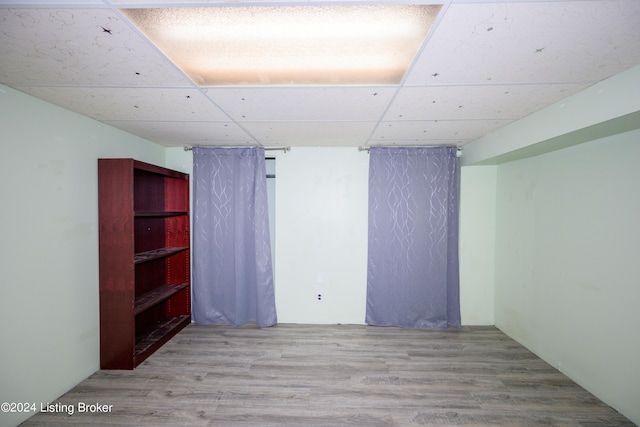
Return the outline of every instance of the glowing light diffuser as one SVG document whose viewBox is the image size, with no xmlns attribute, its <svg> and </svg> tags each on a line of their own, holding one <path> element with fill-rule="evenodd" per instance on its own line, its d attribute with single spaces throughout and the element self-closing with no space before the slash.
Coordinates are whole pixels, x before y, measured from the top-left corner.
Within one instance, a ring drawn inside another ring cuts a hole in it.
<svg viewBox="0 0 640 427">
<path fill-rule="evenodd" d="M 189 8 L 161 8 L 121 9 L 124 15 L 199 86 L 236 85 L 397 84 L 402 78 L 425 38 L 441 6 L 437 5 L 332 5 L 328 6 L 228 6 Z"/>
</svg>

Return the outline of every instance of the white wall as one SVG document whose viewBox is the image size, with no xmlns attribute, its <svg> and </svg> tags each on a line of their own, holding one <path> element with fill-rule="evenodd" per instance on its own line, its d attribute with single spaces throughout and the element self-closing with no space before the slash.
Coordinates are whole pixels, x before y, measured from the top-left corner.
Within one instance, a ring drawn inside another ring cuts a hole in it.
<svg viewBox="0 0 640 427">
<path fill-rule="evenodd" d="M 312 323 L 321 324 L 350 323 L 363 324 L 365 319 L 367 252 L 368 154 L 353 148 L 296 148 L 287 153 L 278 155 L 276 162 L 276 239 L 277 263 L 275 271 L 276 301 L 279 323 Z M 323 295 L 321 300 L 316 299 L 318 294 Z"/>
<path fill-rule="evenodd" d="M 99 368 L 97 157 L 132 157 L 158 164 L 164 164 L 164 148 L 0 85 L 0 144 L 2 148 L 0 159 L 0 193 L 2 197 L 0 268 L 2 275 L 0 288 L 0 402 L 34 402 L 38 404 L 51 402 Z M 33 414 L 14 414 L 0 413 L 0 426 L 16 425 Z"/>
<path fill-rule="evenodd" d="M 495 325 L 520 342 L 636 423 L 640 423 L 640 274 L 638 267 L 640 233 L 640 169 L 636 166 L 640 153 L 640 131 L 633 131 L 534 157 L 499 165 L 497 177 L 497 209 L 495 311 Z"/>
<path fill-rule="evenodd" d="M 290 152 L 274 151 L 268 153 L 276 156 L 276 195 L 275 280 L 278 321 L 284 323 L 330 324 L 364 324 L 366 301 L 368 190 L 368 171 L 369 155 L 354 148 L 332 148 L 294 147 Z M 463 167 L 461 179 L 460 259 L 461 279 L 461 316 L 464 325 L 493 325 L 493 287 L 494 257 L 493 246 L 487 248 L 487 241 L 492 241 L 495 230 L 495 166 Z M 191 173 L 192 155 L 181 148 L 169 148 L 167 152 L 167 166 Z M 323 283 L 318 283 L 318 273 Z"/>
</svg>

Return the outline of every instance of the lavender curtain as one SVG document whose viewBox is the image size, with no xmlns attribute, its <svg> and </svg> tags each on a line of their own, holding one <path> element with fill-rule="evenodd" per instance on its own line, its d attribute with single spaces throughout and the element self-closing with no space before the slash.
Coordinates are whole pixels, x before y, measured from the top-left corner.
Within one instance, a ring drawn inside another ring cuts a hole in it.
<svg viewBox="0 0 640 427">
<path fill-rule="evenodd" d="M 228 324 L 238 326 L 252 321 L 262 327 L 272 326 L 277 322 L 275 304 L 268 218 L 264 148 L 210 148 L 194 147 L 193 193 L 194 205 L 193 228 L 193 320 L 200 324 Z"/>
<path fill-rule="evenodd" d="M 396 148 L 372 147 L 370 151 L 368 259 L 366 323 L 373 325 L 418 328 L 443 328 L 460 326 L 458 254 L 458 167 L 455 147 L 415 148 Z"/>
</svg>

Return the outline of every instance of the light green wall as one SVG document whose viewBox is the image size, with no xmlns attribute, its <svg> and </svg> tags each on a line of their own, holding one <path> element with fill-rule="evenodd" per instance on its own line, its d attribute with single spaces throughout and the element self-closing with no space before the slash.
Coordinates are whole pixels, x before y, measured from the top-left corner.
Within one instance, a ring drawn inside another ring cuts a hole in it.
<svg viewBox="0 0 640 427">
<path fill-rule="evenodd" d="M 553 152 L 500 165 L 497 173 L 495 319 L 496 326 L 637 423 L 640 419 L 640 272 L 638 268 L 638 245 L 640 241 L 640 169 L 636 166 L 640 153 L 640 131 L 632 131 Z"/>
<path fill-rule="evenodd" d="M 496 207 L 495 201 L 496 166 L 469 166 L 461 168 L 459 253 L 460 273 L 460 299 L 462 323 L 466 325 L 494 325 L 494 268 L 495 264 L 494 243 L 496 227 L 495 211 Z"/>
<path fill-rule="evenodd" d="M 640 339 L 640 273 L 636 266 L 640 231 L 637 219 L 640 211 L 640 170 L 636 167 L 640 152 L 640 66 L 636 66 L 465 146 L 463 156 L 464 169 L 492 166 L 497 171 L 495 183 L 488 180 L 481 191 L 485 198 L 475 198 L 471 208 L 486 212 L 495 209 L 495 235 L 476 233 L 474 250 L 494 252 L 494 282 L 495 325 L 633 421 L 640 424 Z M 461 240 L 471 239 L 462 222 Z M 470 189 L 464 183 L 463 194 Z"/>
<path fill-rule="evenodd" d="M 465 145 L 462 161 L 462 165 L 496 164 L 568 147 L 588 141 L 639 128 L 640 124 L 640 64 L 623 72 L 591 86 L 552 105 L 536 112 L 477 140 Z"/>
<path fill-rule="evenodd" d="M 131 157 L 163 165 L 165 155 L 162 147 L 0 85 L 0 194 L 2 198 L 2 209 L 0 259 L 2 275 L 0 288 L 0 402 L 33 402 L 37 404 L 50 402 L 99 369 L 97 157 Z M 0 413 L 0 426 L 16 425 L 33 414 L 14 414 Z"/>
<path fill-rule="evenodd" d="M 165 149 L 166 157 L 166 167 L 187 173 L 191 175 L 193 172 L 193 158 L 191 150 L 185 150 L 184 147 L 171 147 Z"/>
</svg>

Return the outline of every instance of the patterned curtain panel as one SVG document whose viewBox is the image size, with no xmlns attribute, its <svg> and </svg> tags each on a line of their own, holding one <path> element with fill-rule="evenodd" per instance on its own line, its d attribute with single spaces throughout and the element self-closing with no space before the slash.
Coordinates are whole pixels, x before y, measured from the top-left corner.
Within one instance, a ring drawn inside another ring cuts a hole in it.
<svg viewBox="0 0 640 427">
<path fill-rule="evenodd" d="M 455 147 L 415 148 L 398 148 L 372 147 L 370 151 L 368 260 L 366 323 L 373 325 L 418 328 L 437 328 L 460 327 L 458 249 L 458 165 Z"/>
<path fill-rule="evenodd" d="M 200 324 L 227 324 L 239 326 L 252 321 L 263 328 L 277 323 L 268 220 L 265 159 L 263 148 L 208 148 L 194 147 L 193 194 L 194 206 L 193 233 L 193 320 Z"/>
</svg>

